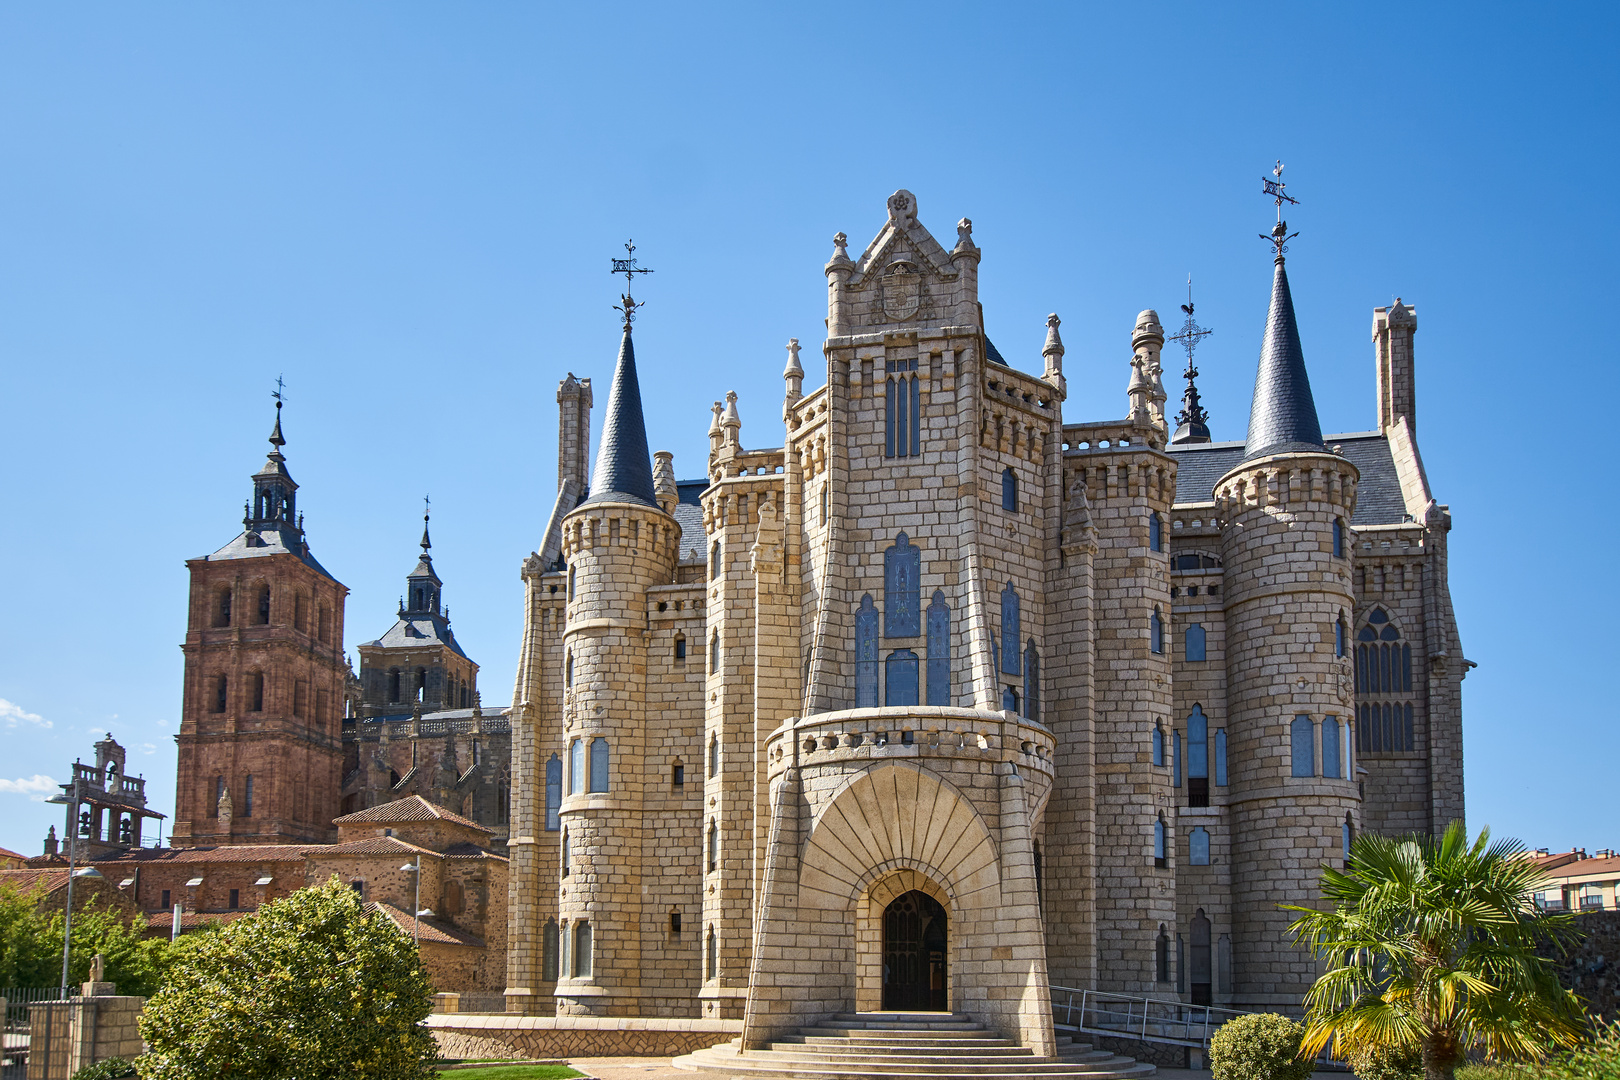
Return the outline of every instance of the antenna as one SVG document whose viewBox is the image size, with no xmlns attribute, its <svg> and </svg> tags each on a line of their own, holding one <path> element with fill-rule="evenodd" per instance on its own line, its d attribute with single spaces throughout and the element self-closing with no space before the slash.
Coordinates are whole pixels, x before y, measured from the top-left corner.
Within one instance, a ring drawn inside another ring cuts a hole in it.
<svg viewBox="0 0 1620 1080">
<path fill-rule="evenodd" d="M 626 292 L 621 295 L 621 305 L 615 305 L 615 309 L 621 312 L 626 331 L 635 320 L 636 309 L 646 305 L 634 301 L 632 294 L 633 290 L 634 275 L 655 272 L 651 269 L 638 266 L 634 256 L 635 246 L 632 239 L 625 243 L 627 258 L 612 258 L 613 274 L 623 273 L 626 278 Z"/>
</svg>

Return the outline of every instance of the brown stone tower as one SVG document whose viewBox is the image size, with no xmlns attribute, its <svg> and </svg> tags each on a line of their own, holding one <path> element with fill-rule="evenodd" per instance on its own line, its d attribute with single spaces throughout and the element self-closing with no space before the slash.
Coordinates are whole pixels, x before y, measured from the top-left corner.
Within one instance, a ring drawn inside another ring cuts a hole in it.
<svg viewBox="0 0 1620 1080">
<path fill-rule="evenodd" d="M 279 400 L 268 461 L 253 477 L 253 501 L 246 509 L 243 533 L 212 555 L 187 561 L 191 576 L 178 773 L 173 845 L 317 842 L 333 839 L 341 786 L 341 717 L 348 666 L 342 651 L 344 607 L 347 590 L 312 557 L 295 504 L 297 486 L 285 467 Z"/>
</svg>

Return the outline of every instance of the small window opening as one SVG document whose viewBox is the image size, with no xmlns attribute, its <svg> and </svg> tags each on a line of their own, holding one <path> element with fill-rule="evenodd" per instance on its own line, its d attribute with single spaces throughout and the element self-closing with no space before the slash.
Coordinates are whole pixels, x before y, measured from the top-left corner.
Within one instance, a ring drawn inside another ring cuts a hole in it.
<svg viewBox="0 0 1620 1080">
<path fill-rule="evenodd" d="M 1010 466 L 1003 469 L 1002 480 L 1002 498 L 1004 510 L 1014 512 L 1018 511 L 1018 483 L 1016 475 Z"/>
</svg>

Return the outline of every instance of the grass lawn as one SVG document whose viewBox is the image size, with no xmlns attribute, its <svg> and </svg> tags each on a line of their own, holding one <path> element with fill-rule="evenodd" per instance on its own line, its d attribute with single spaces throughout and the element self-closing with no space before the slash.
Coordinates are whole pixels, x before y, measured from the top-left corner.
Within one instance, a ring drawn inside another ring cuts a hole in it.
<svg viewBox="0 0 1620 1080">
<path fill-rule="evenodd" d="M 567 1066 L 551 1064 L 531 1064 L 519 1062 L 510 1062 L 472 1068 L 442 1070 L 437 1074 L 449 1080 L 571 1080 L 585 1075 Z"/>
</svg>

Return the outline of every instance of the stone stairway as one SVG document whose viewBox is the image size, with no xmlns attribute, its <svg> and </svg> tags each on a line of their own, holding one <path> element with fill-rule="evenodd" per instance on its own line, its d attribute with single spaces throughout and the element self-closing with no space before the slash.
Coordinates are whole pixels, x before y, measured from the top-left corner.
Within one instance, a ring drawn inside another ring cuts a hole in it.
<svg viewBox="0 0 1620 1080">
<path fill-rule="evenodd" d="M 945 1013 L 844 1013 L 771 1044 L 769 1050 L 741 1051 L 739 1039 L 673 1059 L 675 1068 L 757 1078 L 801 1078 L 805 1080 L 857 1080 L 869 1077 L 925 1077 L 952 1080 L 1023 1080 L 1029 1078 L 1072 1080 L 1124 1080 L 1151 1076 L 1156 1068 L 1059 1035 L 1056 1057 L 1040 1057 L 963 1016 Z"/>
</svg>

